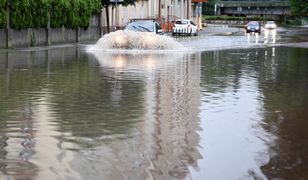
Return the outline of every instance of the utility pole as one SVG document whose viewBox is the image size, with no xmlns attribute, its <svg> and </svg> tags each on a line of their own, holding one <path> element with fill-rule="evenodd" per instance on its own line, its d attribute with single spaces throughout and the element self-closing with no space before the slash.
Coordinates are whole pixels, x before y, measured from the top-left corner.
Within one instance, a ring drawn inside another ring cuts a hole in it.
<svg viewBox="0 0 308 180">
<path fill-rule="evenodd" d="M 191 2 L 190 4 L 191 0 L 186 0 L 187 2 L 187 19 L 190 19 L 190 14 L 189 16 L 191 6 Z"/>
<path fill-rule="evenodd" d="M 161 0 L 158 0 L 158 17 L 160 21 L 161 15 Z"/>
</svg>

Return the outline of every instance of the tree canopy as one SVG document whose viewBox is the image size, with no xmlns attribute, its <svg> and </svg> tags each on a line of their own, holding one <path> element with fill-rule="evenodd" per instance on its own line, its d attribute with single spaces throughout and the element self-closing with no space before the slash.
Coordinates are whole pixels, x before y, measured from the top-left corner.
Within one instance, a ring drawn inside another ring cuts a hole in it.
<svg viewBox="0 0 308 180">
<path fill-rule="evenodd" d="M 47 27 L 49 20 L 50 15 L 50 23 L 51 27 L 61 27 L 63 26 L 69 28 L 83 27 L 86 28 L 89 26 L 91 16 L 100 12 L 101 8 L 100 4 L 100 0 L 8 0 L 0 0 L 0 28 L 4 28 L 7 23 L 7 18 L 8 16 L 7 9 L 9 9 L 9 16 L 10 24 L 11 28 L 15 29 L 38 28 L 42 28 Z"/>
<path fill-rule="evenodd" d="M 308 16 L 308 1 L 306 0 L 289 0 L 291 8 L 291 12 L 295 15 L 304 16 Z"/>
<path fill-rule="evenodd" d="M 216 1 L 217 0 L 208 0 L 207 2 L 203 3 L 201 4 L 203 4 L 202 9 L 202 14 L 207 15 L 215 15 L 215 9 L 214 11 L 215 6 L 214 8 Z"/>
</svg>

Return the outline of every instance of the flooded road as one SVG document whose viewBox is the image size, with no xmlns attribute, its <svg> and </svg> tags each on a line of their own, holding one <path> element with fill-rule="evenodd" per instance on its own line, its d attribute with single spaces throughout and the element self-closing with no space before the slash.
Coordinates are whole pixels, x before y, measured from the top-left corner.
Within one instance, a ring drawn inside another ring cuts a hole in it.
<svg viewBox="0 0 308 180">
<path fill-rule="evenodd" d="M 268 46 L 254 48 L 242 48 L 230 50 L 212 50 L 191 52 L 145 53 L 108 53 L 104 52 L 88 53 L 85 47 L 73 47 L 59 48 L 36 51 L 18 51 L 0 52 L 0 179 L 167 179 L 308 179 L 308 70 L 308 49 L 300 48 Z M 247 36 L 239 39 L 247 44 Z M 196 37 L 195 42 L 208 37 Z M 187 39 L 183 39 L 179 42 L 189 43 Z"/>
</svg>

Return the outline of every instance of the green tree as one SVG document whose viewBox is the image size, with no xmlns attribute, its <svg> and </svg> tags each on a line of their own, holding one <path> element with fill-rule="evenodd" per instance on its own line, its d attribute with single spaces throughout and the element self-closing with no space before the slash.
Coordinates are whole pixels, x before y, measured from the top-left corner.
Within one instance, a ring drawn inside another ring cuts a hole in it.
<svg viewBox="0 0 308 180">
<path fill-rule="evenodd" d="M 112 2 L 109 0 L 101 0 L 101 4 L 103 8 L 104 7 L 106 11 L 106 15 L 107 27 L 107 33 L 111 32 L 110 31 L 109 13 L 109 9 L 107 9 L 111 6 L 115 6 L 114 7 L 120 4 L 123 6 L 134 5 L 136 4 L 134 3 L 138 0 L 125 0 L 122 2 L 117 2 L 119 3 Z M 117 1 L 115 0 L 113 0 L 115 1 Z M 117 0 L 118 1 L 120 0 Z"/>
<path fill-rule="evenodd" d="M 215 10 L 214 12 L 215 4 L 217 0 L 208 0 L 207 2 L 203 3 L 202 10 L 202 14 L 207 15 L 215 15 Z"/>
<path fill-rule="evenodd" d="M 307 16 L 308 14 L 308 1 L 306 0 L 289 0 L 291 8 L 291 12 L 295 14 L 296 15 L 303 16 Z"/>
<path fill-rule="evenodd" d="M 88 28 L 90 20 L 92 14 L 98 14 L 101 10 L 100 0 L 9 0 L 10 16 L 10 26 L 14 29 L 39 28 L 43 28 L 48 25 L 49 17 L 50 15 L 50 23 L 51 27 L 60 27 L 64 26 L 67 28 L 72 28 L 81 27 Z M 0 27 L 5 26 L 6 22 L 6 16 L 7 0 L 0 0 Z"/>
<path fill-rule="evenodd" d="M 50 14 L 51 18 L 51 26 L 54 27 L 59 27 L 64 26 L 70 28 L 82 27 L 87 28 L 89 25 L 89 23 L 91 15 L 100 12 L 101 9 L 99 0 L 51 0 L 51 9 Z"/>
<path fill-rule="evenodd" d="M 7 1 L 5 0 L 1 0 L 0 3 L 0 28 L 1 28 L 5 27 L 6 23 L 6 13 Z"/>
</svg>

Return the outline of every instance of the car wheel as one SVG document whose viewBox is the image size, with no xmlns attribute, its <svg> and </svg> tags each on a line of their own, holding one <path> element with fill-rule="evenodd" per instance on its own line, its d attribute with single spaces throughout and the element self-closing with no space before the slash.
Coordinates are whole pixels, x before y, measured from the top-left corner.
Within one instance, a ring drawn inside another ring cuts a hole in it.
<svg viewBox="0 0 308 180">
<path fill-rule="evenodd" d="M 197 31 L 195 34 L 194 32 L 194 36 L 197 36 L 198 35 Z"/>
</svg>

